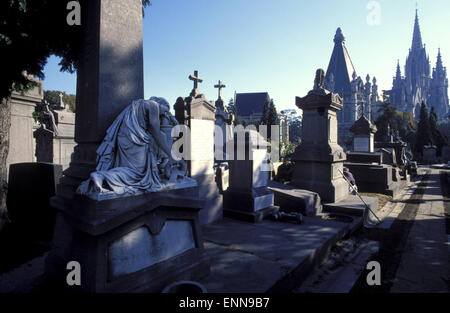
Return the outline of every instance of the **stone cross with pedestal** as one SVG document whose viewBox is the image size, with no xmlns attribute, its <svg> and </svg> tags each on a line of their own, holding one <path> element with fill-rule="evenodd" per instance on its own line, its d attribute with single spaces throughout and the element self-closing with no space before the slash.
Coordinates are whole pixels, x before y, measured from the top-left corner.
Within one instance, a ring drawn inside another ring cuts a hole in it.
<svg viewBox="0 0 450 313">
<path fill-rule="evenodd" d="M 346 198 L 349 194 L 348 184 L 343 177 L 343 166 L 346 156 L 342 148 L 338 143 L 337 111 L 342 109 L 343 105 L 343 101 L 341 97 L 323 88 L 324 71 L 320 68 L 316 73 L 314 89 L 310 91 L 306 97 L 300 98 L 296 97 L 296 105 L 303 110 L 303 124 L 302 143 L 297 148 L 293 157 L 295 164 L 293 176 L 291 184 L 299 188 L 316 192 L 320 195 L 323 203 L 337 202 Z"/>
<path fill-rule="evenodd" d="M 216 108 L 215 117 L 215 123 L 216 127 L 215 132 L 215 145 L 214 149 L 216 161 L 221 162 L 219 161 L 227 160 L 226 149 L 226 143 L 233 139 L 233 115 L 227 111 L 228 110 L 224 107 L 224 103 L 222 97 L 222 89 L 227 87 L 219 80 L 218 84 L 213 86 L 218 89 L 218 98 L 215 103 Z"/>
<path fill-rule="evenodd" d="M 185 138 L 183 149 L 187 165 L 188 176 L 195 179 L 199 185 L 201 197 L 207 201 L 205 207 L 200 213 L 200 223 L 207 224 L 216 221 L 222 218 L 222 199 L 215 181 L 214 162 L 214 141 L 215 117 L 216 107 L 212 101 L 208 101 L 204 94 L 201 94 L 198 89 L 198 84 L 204 80 L 198 76 L 198 71 L 194 71 L 194 75 L 190 75 L 189 78 L 194 83 L 192 91 L 188 97 L 179 97 L 174 105 L 175 116 L 179 123 L 186 126 L 189 130 L 190 135 Z"/>
</svg>

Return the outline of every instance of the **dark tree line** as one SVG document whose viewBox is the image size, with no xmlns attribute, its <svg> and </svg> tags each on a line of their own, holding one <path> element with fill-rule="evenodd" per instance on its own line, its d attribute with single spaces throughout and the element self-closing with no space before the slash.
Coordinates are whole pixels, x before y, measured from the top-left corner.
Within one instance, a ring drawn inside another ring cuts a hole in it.
<svg viewBox="0 0 450 313">
<path fill-rule="evenodd" d="M 419 120 L 416 122 L 411 112 L 401 112 L 397 110 L 394 104 L 385 101 L 380 108 L 380 115 L 375 122 L 378 129 L 378 131 L 375 136 L 375 141 L 384 141 L 390 128 L 391 133 L 398 134 L 401 139 L 409 144 L 410 147 L 416 158 L 420 158 L 423 154 L 423 147 L 429 145 L 436 145 L 438 155 L 440 155 L 443 147 L 448 144 L 448 139 L 440 130 L 437 117 L 433 106 L 429 113 L 426 104 L 422 102 L 421 106 Z"/>
</svg>

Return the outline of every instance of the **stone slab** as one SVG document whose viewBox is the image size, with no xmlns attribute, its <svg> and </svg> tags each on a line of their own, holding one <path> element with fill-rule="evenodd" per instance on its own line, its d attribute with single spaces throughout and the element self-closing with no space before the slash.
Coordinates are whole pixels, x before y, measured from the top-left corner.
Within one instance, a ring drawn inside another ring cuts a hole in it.
<svg viewBox="0 0 450 313">
<path fill-rule="evenodd" d="M 369 164 L 371 163 L 382 164 L 382 154 L 380 153 L 374 153 L 354 152 L 347 152 L 347 162 L 350 163 L 364 163 Z"/>
<path fill-rule="evenodd" d="M 323 204 L 323 211 L 330 213 L 338 213 L 359 216 L 364 216 L 366 212 L 366 207 L 362 200 L 357 196 L 351 195 L 340 202 Z M 374 212 L 378 211 L 378 198 L 372 197 L 361 197 L 364 201 L 370 208 Z"/>
<path fill-rule="evenodd" d="M 326 257 L 331 247 L 349 231 L 349 225 L 345 223 L 324 220 L 318 217 L 305 217 L 302 225 L 282 222 L 264 221 L 257 224 L 250 224 L 225 218 L 220 222 L 209 225 L 203 226 L 202 231 L 205 243 L 205 249 L 211 260 L 211 274 L 200 282 L 212 293 L 224 293 L 228 292 L 239 293 L 284 292 L 291 291 L 299 281 L 309 275 L 312 269 Z"/>
<path fill-rule="evenodd" d="M 287 185 L 272 181 L 269 181 L 268 187 L 274 194 L 274 204 L 280 207 L 281 210 L 288 212 L 299 212 L 307 216 L 314 216 L 321 212 L 322 208 L 320 196 L 316 193 L 311 191 L 299 189 L 295 187 Z"/>
<path fill-rule="evenodd" d="M 238 210 L 228 209 L 224 209 L 224 213 L 223 211 L 224 216 L 230 218 L 253 223 L 261 222 L 263 220 L 267 217 L 278 212 L 279 211 L 279 207 L 275 206 L 270 206 L 265 208 L 264 208 L 254 212 L 249 212 Z"/>
<path fill-rule="evenodd" d="M 210 275 L 199 280 L 206 288 L 209 293 L 252 293 L 275 292 L 289 292 L 305 279 L 320 262 L 325 259 L 331 247 L 348 233 L 350 225 L 346 223 L 324 220 L 318 217 L 304 217 L 303 224 L 299 225 L 294 223 L 266 221 L 257 224 L 253 224 L 232 220 L 226 218 L 213 224 L 201 226 L 204 242 L 204 249 L 211 262 L 211 271 Z M 37 280 L 44 270 L 43 256 L 30 262 L 33 266 L 25 265 L 20 268 L 4 275 L 0 276 L 0 290 L 7 292 L 45 292 L 41 286 L 30 283 L 33 279 Z M 62 290 L 51 290 L 57 293 Z"/>
</svg>

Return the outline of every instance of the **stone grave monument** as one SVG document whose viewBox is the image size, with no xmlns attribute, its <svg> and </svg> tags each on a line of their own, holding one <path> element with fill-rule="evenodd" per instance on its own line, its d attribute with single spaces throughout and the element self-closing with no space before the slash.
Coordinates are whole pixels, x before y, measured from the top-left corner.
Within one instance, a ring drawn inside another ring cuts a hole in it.
<svg viewBox="0 0 450 313">
<path fill-rule="evenodd" d="M 215 117 L 215 122 L 214 145 L 216 182 L 221 193 L 229 187 L 229 174 L 226 149 L 227 143 L 233 140 L 233 115 L 225 108 L 223 99 L 222 98 L 222 89 L 227 87 L 220 79 L 214 87 L 218 89 L 218 98 L 215 103 L 216 108 Z"/>
<path fill-rule="evenodd" d="M 355 139 L 352 152 L 347 152 L 347 159 L 345 165 L 350 171 L 354 177 L 359 191 L 364 192 L 379 193 L 394 196 L 403 185 L 396 183 L 393 178 L 396 169 L 389 165 L 383 163 L 390 152 L 384 149 L 379 152 L 374 152 L 374 143 L 373 139 L 378 128 L 363 116 L 349 129 L 353 133 Z"/>
<path fill-rule="evenodd" d="M 303 110 L 303 124 L 302 143 L 298 146 L 292 159 L 295 163 L 293 178 L 291 184 L 299 188 L 312 191 L 317 192 L 324 203 L 330 203 L 337 202 L 346 198 L 349 194 L 347 183 L 343 177 L 343 166 L 346 156 L 342 148 L 338 145 L 337 122 L 336 112 L 343 108 L 343 101 L 341 97 L 323 88 L 324 74 L 324 70 L 318 69 L 316 75 L 314 89 L 310 91 L 306 97 L 302 98 L 296 97 L 296 105 Z"/>
<path fill-rule="evenodd" d="M 226 153 L 226 143 L 233 139 L 233 115 L 227 111 L 224 105 L 224 102 L 222 98 L 221 93 L 222 88 L 227 88 L 220 80 L 214 87 L 218 89 L 218 98 L 215 103 L 216 110 L 215 115 L 215 122 L 216 128 L 214 149 L 216 162 L 227 160 Z"/>
<path fill-rule="evenodd" d="M 265 217 L 278 212 L 279 208 L 274 205 L 274 195 L 272 191 L 268 189 L 269 175 L 270 173 L 269 156 L 267 152 L 267 141 L 255 131 L 239 130 L 234 136 L 234 150 L 229 161 L 229 186 L 227 190 L 223 192 L 224 217 L 234 218 L 250 222 L 257 222 L 262 221 Z"/>
<path fill-rule="evenodd" d="M 198 196 L 197 182 L 185 176 L 183 161 L 173 160 L 171 156 L 171 139 L 166 136 L 165 125 L 173 123 L 167 102 L 161 97 L 143 101 L 142 6 L 141 0 L 126 0 L 112 3 L 106 0 L 90 0 L 82 9 L 85 27 L 83 50 L 77 74 L 77 108 L 75 132 L 76 145 L 73 158 L 58 187 L 57 194 L 51 201 L 58 211 L 52 248 L 46 259 L 46 277 L 54 284 L 70 291 L 94 292 L 159 292 L 170 283 L 180 280 L 196 280 L 209 273 L 209 262 L 205 254 L 198 219 L 198 211 L 204 207 L 204 202 Z M 75 260 L 81 267 L 81 286 L 68 286 L 66 282 L 67 265 Z"/>
<path fill-rule="evenodd" d="M 46 162 L 50 163 L 61 164 L 64 170 L 69 167 L 75 144 L 74 138 L 75 136 L 75 114 L 65 107 L 60 96 L 60 106 L 50 109 L 48 104 L 44 102 L 40 104 L 35 108 L 40 117 L 40 128 L 34 131 L 33 135 L 36 140 L 36 156 L 37 162 Z"/>
<path fill-rule="evenodd" d="M 179 97 L 174 105 L 175 116 L 178 122 L 188 127 L 190 134 L 184 143 L 188 146 L 183 147 L 187 165 L 188 176 L 195 179 L 199 185 L 201 197 L 206 200 L 205 208 L 200 213 L 200 220 L 202 224 L 209 224 L 222 218 L 222 198 L 220 194 L 215 180 L 214 161 L 214 136 L 216 108 L 214 104 L 206 99 L 205 95 L 200 93 L 198 89 L 198 84 L 204 80 L 198 76 L 198 71 L 194 71 L 194 75 L 190 75 L 189 79 L 193 81 L 194 85 L 189 97 Z"/>
<path fill-rule="evenodd" d="M 32 79 L 38 84 L 36 86 L 27 91 L 21 92 L 13 91 L 9 99 L 11 110 L 11 119 L 9 139 L 9 150 L 6 161 L 7 169 L 11 164 L 20 163 L 36 162 L 35 151 L 36 144 L 33 135 L 33 131 L 39 127 L 33 118 L 33 113 L 35 110 L 36 105 L 42 102 L 44 96 L 43 81 Z M 5 177 L 8 177 L 7 172 Z"/>
</svg>

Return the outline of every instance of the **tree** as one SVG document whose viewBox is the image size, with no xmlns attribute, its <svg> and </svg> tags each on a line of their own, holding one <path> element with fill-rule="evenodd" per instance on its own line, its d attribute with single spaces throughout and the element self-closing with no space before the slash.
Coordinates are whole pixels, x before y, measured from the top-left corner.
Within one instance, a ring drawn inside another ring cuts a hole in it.
<svg viewBox="0 0 450 313">
<path fill-rule="evenodd" d="M 69 12 L 66 8 L 68 1 L 54 0 L 41 0 L 37 1 L 23 0 L 0 1 L 0 50 L 2 54 L 0 61 L 0 155 L 0 231 L 7 220 L 6 199 L 7 184 L 6 179 L 6 160 L 9 148 L 10 106 L 8 99 L 13 90 L 22 91 L 34 86 L 33 76 L 44 79 L 43 70 L 49 56 L 53 54 L 62 58 L 60 63 L 61 71 L 75 72 L 78 62 L 83 40 L 82 36 L 84 24 L 69 26 L 66 19 Z M 83 11 L 88 0 L 79 0 L 82 11 L 82 20 L 84 15 Z M 150 5 L 150 0 L 143 0 L 143 8 Z"/>
<path fill-rule="evenodd" d="M 301 143 L 302 127 L 302 121 L 301 117 L 296 117 L 298 118 L 292 119 L 289 123 L 289 138 L 292 143 L 297 144 Z"/>
<path fill-rule="evenodd" d="M 239 125 L 239 119 L 237 115 L 237 109 L 233 98 L 230 98 L 229 102 L 226 107 L 227 111 L 233 115 L 234 116 L 233 123 L 235 127 L 238 123 Z"/>
<path fill-rule="evenodd" d="M 44 91 L 44 100 L 48 102 L 51 106 L 58 106 L 59 104 L 59 93 L 63 93 L 63 100 L 64 104 L 66 104 L 72 112 L 75 112 L 76 102 L 76 96 L 72 94 L 65 94 L 67 93 L 61 91 L 57 91 L 47 90 L 48 91 Z"/>
<path fill-rule="evenodd" d="M 267 125 L 267 132 L 268 138 L 271 138 L 271 126 L 274 125 L 279 125 L 279 120 L 276 108 L 273 99 L 269 100 L 271 101 L 266 101 L 264 105 L 262 118 L 260 122 L 260 125 Z"/>
<path fill-rule="evenodd" d="M 387 134 L 388 127 L 396 133 L 398 132 L 401 139 L 410 145 L 410 147 L 414 147 L 416 138 L 416 124 L 413 116 L 411 112 L 403 112 L 396 110 L 396 106 L 388 102 L 384 102 L 381 106 L 379 111 L 380 115 L 375 122 L 378 130 L 375 136 L 375 141 L 384 141 Z"/>
<path fill-rule="evenodd" d="M 393 128 L 395 123 L 396 110 L 395 105 L 389 102 L 383 102 L 380 107 L 379 112 L 381 114 L 375 122 L 376 125 L 378 130 L 375 136 L 375 140 L 378 141 L 383 141 L 386 136 L 387 136 L 388 130 L 389 127 Z"/>
<path fill-rule="evenodd" d="M 423 101 L 421 106 L 420 113 L 420 117 L 416 134 L 416 140 L 415 149 L 414 149 L 419 155 L 423 155 L 423 149 L 425 145 L 428 145 L 432 143 L 431 131 L 430 130 L 429 119 L 427 110 L 426 105 Z"/>
<path fill-rule="evenodd" d="M 435 112 L 434 107 L 432 107 L 429 116 L 429 123 L 431 138 L 433 142 L 433 143 L 437 148 L 437 155 L 441 155 L 442 150 L 443 146 L 447 144 L 448 143 L 448 139 L 441 133 L 437 120 L 437 116 Z"/>
</svg>

